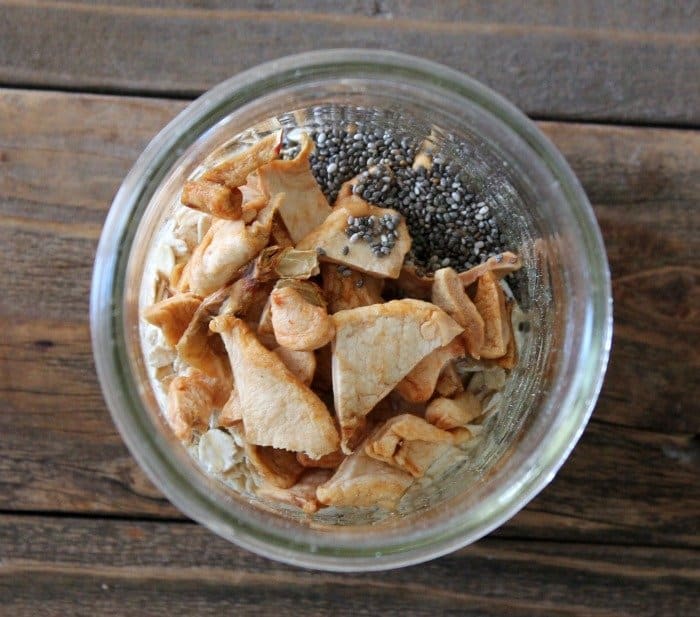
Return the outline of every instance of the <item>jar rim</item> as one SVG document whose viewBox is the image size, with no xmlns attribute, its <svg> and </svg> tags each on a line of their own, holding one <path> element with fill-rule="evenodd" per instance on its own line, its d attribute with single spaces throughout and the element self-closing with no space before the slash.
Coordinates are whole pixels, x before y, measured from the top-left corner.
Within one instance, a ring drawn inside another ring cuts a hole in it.
<svg viewBox="0 0 700 617">
<path fill-rule="evenodd" d="M 489 533 L 516 513 L 550 482 L 580 437 L 597 400 L 607 364 L 612 336 L 612 300 L 610 274 L 602 239 L 593 211 L 579 182 L 558 150 L 521 111 L 489 88 L 462 73 L 437 63 L 395 52 L 352 49 L 336 49 L 297 54 L 262 64 L 228 79 L 199 97 L 162 129 L 146 148 L 118 190 L 104 226 L 96 254 L 90 301 L 91 337 L 97 372 L 112 417 L 130 450 L 146 473 L 180 510 L 224 537 L 259 554 L 295 565 L 341 571 L 378 570 L 418 563 L 451 552 Z M 589 345 L 574 358 L 580 370 L 564 391 L 561 402 L 570 410 L 566 422 L 552 427 L 553 437 L 545 452 L 531 452 L 524 461 L 522 476 L 505 484 L 479 504 L 480 516 L 473 515 L 478 524 L 455 520 L 450 528 L 441 528 L 410 543 L 401 538 L 384 548 L 378 557 L 372 550 L 329 547 L 320 542 L 315 551 L 308 544 L 273 534 L 251 520 L 236 516 L 193 484 L 194 478 L 178 468 L 165 441 L 150 420 L 130 371 L 122 343 L 126 337 L 121 316 L 126 268 L 130 250 L 143 208 L 151 200 L 146 188 L 156 186 L 167 172 L 169 164 L 194 136 L 209 128 L 212 116 L 224 105 L 241 105 L 307 75 L 336 79 L 340 76 L 365 75 L 367 70 L 389 79 L 417 81 L 427 88 L 444 90 L 488 111 L 500 122 L 505 124 L 540 158 L 559 183 L 581 235 L 586 251 L 591 282 L 591 300 L 581 336 Z"/>
</svg>

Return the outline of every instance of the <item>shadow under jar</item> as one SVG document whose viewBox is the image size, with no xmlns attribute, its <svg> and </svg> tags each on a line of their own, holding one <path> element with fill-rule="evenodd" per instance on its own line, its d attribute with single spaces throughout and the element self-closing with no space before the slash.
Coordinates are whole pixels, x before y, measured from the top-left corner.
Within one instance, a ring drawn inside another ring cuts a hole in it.
<svg viewBox="0 0 700 617">
<path fill-rule="evenodd" d="M 608 358 L 612 326 L 609 271 L 600 234 L 585 194 L 561 155 L 523 114 L 486 87 L 446 67 L 400 54 L 354 50 L 333 50 L 299 55 L 262 65 L 220 84 L 186 108 L 149 145 L 122 184 L 107 218 L 96 257 L 91 300 L 92 341 L 98 373 L 112 417 L 134 456 L 163 493 L 186 514 L 227 539 L 262 555 L 297 565 L 334 570 L 379 570 L 425 561 L 475 541 L 515 514 L 553 478 L 580 436 L 597 398 Z M 503 390 L 499 411 L 488 418 L 481 438 L 436 481 L 409 493 L 397 511 L 322 509 L 312 516 L 240 493 L 204 472 L 166 425 L 145 362 L 140 331 L 140 314 L 148 260 L 161 230 L 178 205 L 181 186 L 203 164 L 208 166 L 231 151 L 281 127 L 288 130 L 355 123 L 382 129 L 420 141 L 429 137 L 437 153 L 460 168 L 460 172 L 486 202 L 506 241 L 504 247 L 521 255 L 524 264 L 514 281 L 519 304 L 528 317 L 529 334 Z"/>
</svg>

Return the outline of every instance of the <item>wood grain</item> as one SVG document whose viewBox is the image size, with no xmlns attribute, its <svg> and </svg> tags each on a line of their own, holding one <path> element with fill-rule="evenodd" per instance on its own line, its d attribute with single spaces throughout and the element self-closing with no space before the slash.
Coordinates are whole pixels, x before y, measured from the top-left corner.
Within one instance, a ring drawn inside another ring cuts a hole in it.
<svg viewBox="0 0 700 617">
<path fill-rule="evenodd" d="M 180 2 L 49 2 L 45 0 L 5 0 L 0 23 L 0 84 L 149 94 L 191 96 L 244 69 L 287 54 L 332 47 L 387 48 L 436 60 L 468 73 L 506 95 L 531 115 L 553 119 L 576 119 L 692 125 L 700 123 L 700 98 L 696 79 L 700 64 L 700 13 L 696 2 L 678 3 L 679 9 L 660 2 L 623 3 L 611 8 L 609 3 L 545 2 L 537 9 L 512 1 L 501 7 L 483 0 L 475 3 L 430 3 L 358 0 L 348 3 L 305 3 L 249 1 L 232 10 L 216 0 L 193 5 Z"/>
<path fill-rule="evenodd" d="M 0 318 L 5 327 L 0 338 L 0 500 L 1 510 L 180 517 L 150 484 L 125 449 L 105 409 L 94 373 L 87 321 L 89 280 L 99 229 L 115 189 L 149 137 L 183 106 L 182 102 L 21 91 L 0 91 L 0 243 L 11 267 L 0 269 Z M 700 135 L 691 131 L 604 127 L 543 122 L 542 127 L 569 159 L 597 208 L 611 259 L 616 303 L 616 332 L 609 374 L 591 425 L 556 480 L 524 511 L 498 533 L 503 536 L 699 547 L 700 487 L 696 481 L 700 467 L 698 367 L 698 226 L 696 198 L 700 191 Z"/>
<path fill-rule="evenodd" d="M 647 616 L 692 614 L 700 600 L 700 557 L 697 551 L 640 547 L 598 546 L 550 542 L 525 542 L 490 539 L 430 563 L 382 574 L 339 574 L 312 572 L 277 564 L 235 548 L 198 525 L 80 519 L 6 516 L 0 519 L 0 606 L 11 615 L 140 615 L 189 614 L 218 616 L 222 614 L 251 615 L 293 614 L 354 616 L 359 615 L 542 615 Z"/>
<path fill-rule="evenodd" d="M 466 21 L 480 23 L 515 23 L 534 26 L 541 25 L 589 28 L 615 28 L 625 30 L 648 32 L 696 33 L 694 18 L 698 15 L 698 0 L 673 5 L 655 0 L 619 0 L 613 4 L 605 0 L 589 0 L 584 3 L 574 0 L 542 1 L 525 5 L 519 0 L 503 0 L 497 4 L 483 0 L 475 0 L 467 3 L 462 0 L 445 0 L 435 3 L 426 3 L 420 0 L 347 0 L 340 2 L 325 0 L 238 0 L 235 4 L 238 9 L 268 12 L 293 10 L 302 13 L 326 13 L 344 15 L 359 15 L 386 19 L 411 18 L 438 21 Z M 231 9 L 232 3 L 227 0 L 197 0 L 196 4 L 188 0 L 119 0 L 116 4 L 123 6 L 136 6 L 176 10 L 195 6 L 201 10 Z M 81 5 L 115 5 L 114 0 L 77 0 Z"/>
</svg>

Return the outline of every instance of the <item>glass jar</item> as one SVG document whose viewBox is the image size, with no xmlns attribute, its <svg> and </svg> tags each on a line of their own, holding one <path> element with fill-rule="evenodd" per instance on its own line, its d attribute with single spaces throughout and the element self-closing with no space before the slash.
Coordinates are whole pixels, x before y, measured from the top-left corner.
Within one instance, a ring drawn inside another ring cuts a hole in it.
<svg viewBox="0 0 700 617">
<path fill-rule="evenodd" d="M 91 300 L 92 341 L 98 375 L 112 416 L 131 452 L 155 484 L 181 511 L 226 539 L 267 557 L 306 567 L 346 571 L 386 569 L 421 562 L 449 552 L 479 539 L 515 514 L 550 481 L 580 437 L 598 395 L 608 358 L 612 331 L 610 276 L 603 243 L 590 205 L 580 185 L 559 152 L 523 114 L 497 94 L 463 74 L 431 62 L 396 53 L 355 50 L 331 50 L 293 56 L 259 66 L 225 81 L 192 103 L 152 140 L 124 181 L 109 212 L 96 255 Z M 311 518 L 262 504 L 236 493 L 203 472 L 163 422 L 144 361 L 139 334 L 139 298 L 146 260 L 155 236 L 169 216 L 183 182 L 206 157 L 250 136 L 250 126 L 262 131 L 281 126 L 308 126 L 322 120 L 351 121 L 358 113 L 413 133 L 430 133 L 438 148 L 459 159 L 469 174 L 491 198 L 491 207 L 508 235 L 509 245 L 523 256 L 524 267 L 517 280 L 521 303 L 530 317 L 530 339 L 504 392 L 502 408 L 487 427 L 484 450 L 430 488 L 409 508 L 381 518 Z"/>
</svg>

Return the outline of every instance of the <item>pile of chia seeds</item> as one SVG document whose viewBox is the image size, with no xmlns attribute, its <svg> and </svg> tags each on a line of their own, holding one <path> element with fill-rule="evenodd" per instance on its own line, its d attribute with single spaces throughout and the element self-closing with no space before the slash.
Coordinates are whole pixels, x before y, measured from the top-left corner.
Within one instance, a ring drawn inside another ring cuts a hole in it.
<svg viewBox="0 0 700 617">
<path fill-rule="evenodd" d="M 396 209 L 404 216 L 412 239 L 412 248 L 405 261 L 415 266 L 419 274 L 429 274 L 440 268 L 449 266 L 458 271 L 467 270 L 504 251 L 505 238 L 499 230 L 484 197 L 467 188 L 468 180 L 457 165 L 435 157 L 429 170 L 421 166 L 413 167 L 419 148 L 418 143 L 406 137 L 400 137 L 388 130 L 370 129 L 358 124 L 351 130 L 336 126 L 321 127 L 308 132 L 317 145 L 310 159 L 312 172 L 330 203 L 334 203 L 342 183 L 359 176 L 354 192 L 373 205 Z M 369 242 L 378 256 L 389 254 L 386 248 L 393 238 L 383 232 L 387 240 L 377 242 L 374 234 L 367 238 L 367 221 L 348 221 L 349 241 L 363 239 Z M 285 144 L 282 153 L 283 158 L 294 158 L 299 146 L 290 141 Z"/>
</svg>

